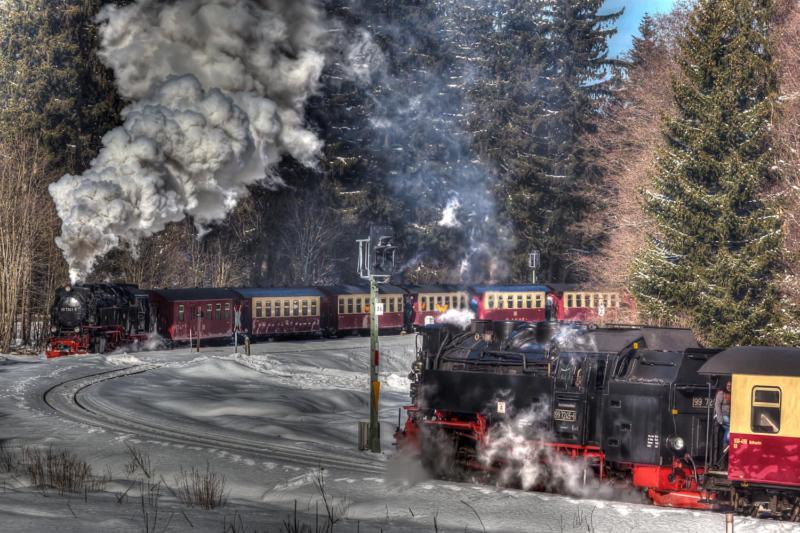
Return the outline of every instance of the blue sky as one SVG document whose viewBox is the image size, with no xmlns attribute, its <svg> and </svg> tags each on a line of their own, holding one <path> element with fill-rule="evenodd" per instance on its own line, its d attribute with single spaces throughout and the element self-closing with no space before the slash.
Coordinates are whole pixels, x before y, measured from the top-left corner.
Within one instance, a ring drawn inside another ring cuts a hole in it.
<svg viewBox="0 0 800 533">
<path fill-rule="evenodd" d="M 638 34 L 638 27 L 645 12 L 652 14 L 668 12 L 671 8 L 675 0 L 607 0 L 604 5 L 603 12 L 610 12 L 625 7 L 625 12 L 617 21 L 618 33 L 609 40 L 609 57 L 616 57 L 630 49 L 632 37 Z"/>
</svg>

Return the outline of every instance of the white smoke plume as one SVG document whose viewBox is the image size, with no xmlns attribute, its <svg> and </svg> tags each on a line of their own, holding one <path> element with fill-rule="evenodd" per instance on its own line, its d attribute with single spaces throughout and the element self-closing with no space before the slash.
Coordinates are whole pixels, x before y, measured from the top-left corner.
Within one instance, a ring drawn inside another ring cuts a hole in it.
<svg viewBox="0 0 800 533">
<path fill-rule="evenodd" d="M 436 322 L 456 325 L 465 330 L 470 325 L 471 321 L 475 318 L 475 314 L 471 311 L 462 309 L 449 309 L 437 317 Z"/>
<path fill-rule="evenodd" d="M 290 155 L 305 165 L 313 165 L 323 143 L 304 124 L 304 104 L 316 89 L 323 66 L 327 30 L 316 0 L 139 0 L 125 7 L 107 6 L 97 15 L 102 39 L 100 57 L 115 72 L 119 93 L 133 102 L 123 110 L 124 124 L 104 135 L 102 151 L 83 175 L 66 175 L 49 187 L 63 225 L 57 244 L 68 262 L 73 282 L 85 278 L 100 257 L 123 243 L 135 248 L 139 241 L 164 229 L 167 224 L 191 216 L 202 235 L 208 225 L 225 217 L 247 193 L 247 186 L 260 182 L 275 187 L 283 182 L 270 171 L 283 155 Z"/>
</svg>

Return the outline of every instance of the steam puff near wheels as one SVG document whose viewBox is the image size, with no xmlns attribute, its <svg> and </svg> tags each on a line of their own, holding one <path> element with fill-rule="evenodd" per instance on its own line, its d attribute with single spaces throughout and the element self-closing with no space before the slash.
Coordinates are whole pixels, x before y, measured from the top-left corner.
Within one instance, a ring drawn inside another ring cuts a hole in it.
<svg viewBox="0 0 800 533">
<path fill-rule="evenodd" d="M 106 6 L 97 17 L 101 24 L 102 60 L 115 74 L 120 94 L 133 101 L 122 112 L 124 123 L 104 136 L 102 151 L 83 175 L 65 175 L 49 189 L 62 222 L 62 233 L 57 242 L 69 265 L 72 282 L 85 278 L 100 257 L 123 243 L 135 248 L 140 240 L 163 230 L 167 224 L 191 216 L 201 234 L 209 224 L 224 218 L 247 193 L 247 185 L 266 181 L 267 186 L 280 186 L 283 181 L 269 172 L 283 155 L 290 155 L 305 165 L 313 165 L 323 143 L 302 123 L 303 109 L 307 97 L 315 90 L 324 62 L 324 23 L 314 1 L 244 0 L 186 0 L 168 3 L 143 0 L 124 7 Z"/>
</svg>

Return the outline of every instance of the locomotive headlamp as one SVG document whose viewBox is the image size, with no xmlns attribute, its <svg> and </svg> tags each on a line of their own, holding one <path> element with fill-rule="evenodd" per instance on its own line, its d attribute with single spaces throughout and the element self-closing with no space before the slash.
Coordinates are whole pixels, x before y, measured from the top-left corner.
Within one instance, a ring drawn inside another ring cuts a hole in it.
<svg viewBox="0 0 800 533">
<path fill-rule="evenodd" d="M 66 285 L 64 289 L 66 293 L 71 291 L 71 286 L 67 285 L 67 287 Z"/>
<path fill-rule="evenodd" d="M 672 451 L 676 453 L 682 453 L 685 449 L 685 442 L 683 438 L 679 436 L 672 436 L 667 439 L 667 445 Z"/>
<path fill-rule="evenodd" d="M 75 334 L 80 332 L 80 328 L 81 327 L 77 326 L 74 329 Z"/>
<path fill-rule="evenodd" d="M 76 308 L 80 307 L 80 303 L 77 298 L 73 297 L 69 297 L 64 300 L 63 305 L 70 308 Z"/>
<path fill-rule="evenodd" d="M 55 326 L 51 326 L 50 330 L 52 334 L 53 333 L 56 333 L 58 330 L 59 329 Z"/>
</svg>

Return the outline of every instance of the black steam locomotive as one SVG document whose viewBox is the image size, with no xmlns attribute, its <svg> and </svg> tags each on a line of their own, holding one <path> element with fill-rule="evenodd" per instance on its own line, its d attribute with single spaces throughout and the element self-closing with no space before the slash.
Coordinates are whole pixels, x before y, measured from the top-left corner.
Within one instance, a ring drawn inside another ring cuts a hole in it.
<svg viewBox="0 0 800 533">
<path fill-rule="evenodd" d="M 51 311 L 51 337 L 46 351 L 47 357 L 55 357 L 67 353 L 71 354 L 100 353 L 125 345 L 144 340 L 148 333 L 152 332 L 155 325 L 155 312 L 150 303 L 149 294 L 134 285 L 124 284 L 87 284 L 58 288 Z"/>
<path fill-rule="evenodd" d="M 709 415 L 712 394 L 707 380 L 696 372 L 716 351 L 701 349 L 689 330 L 645 327 L 616 327 L 594 328 L 572 324 L 475 321 L 467 332 L 448 325 L 429 326 L 422 332 L 422 345 L 410 375 L 412 404 L 404 427 L 396 432 L 398 446 L 418 454 L 423 464 L 437 476 L 471 467 L 497 473 L 514 461 L 515 450 L 485 455 L 497 439 L 497 430 L 516 418 L 526 420 L 526 427 L 516 426 L 515 447 L 528 441 L 548 450 L 536 460 L 566 456 L 584 466 L 583 482 L 588 470 L 600 478 L 626 478 L 658 504 L 695 508 L 710 507 L 699 480 L 714 448 Z"/>
</svg>

